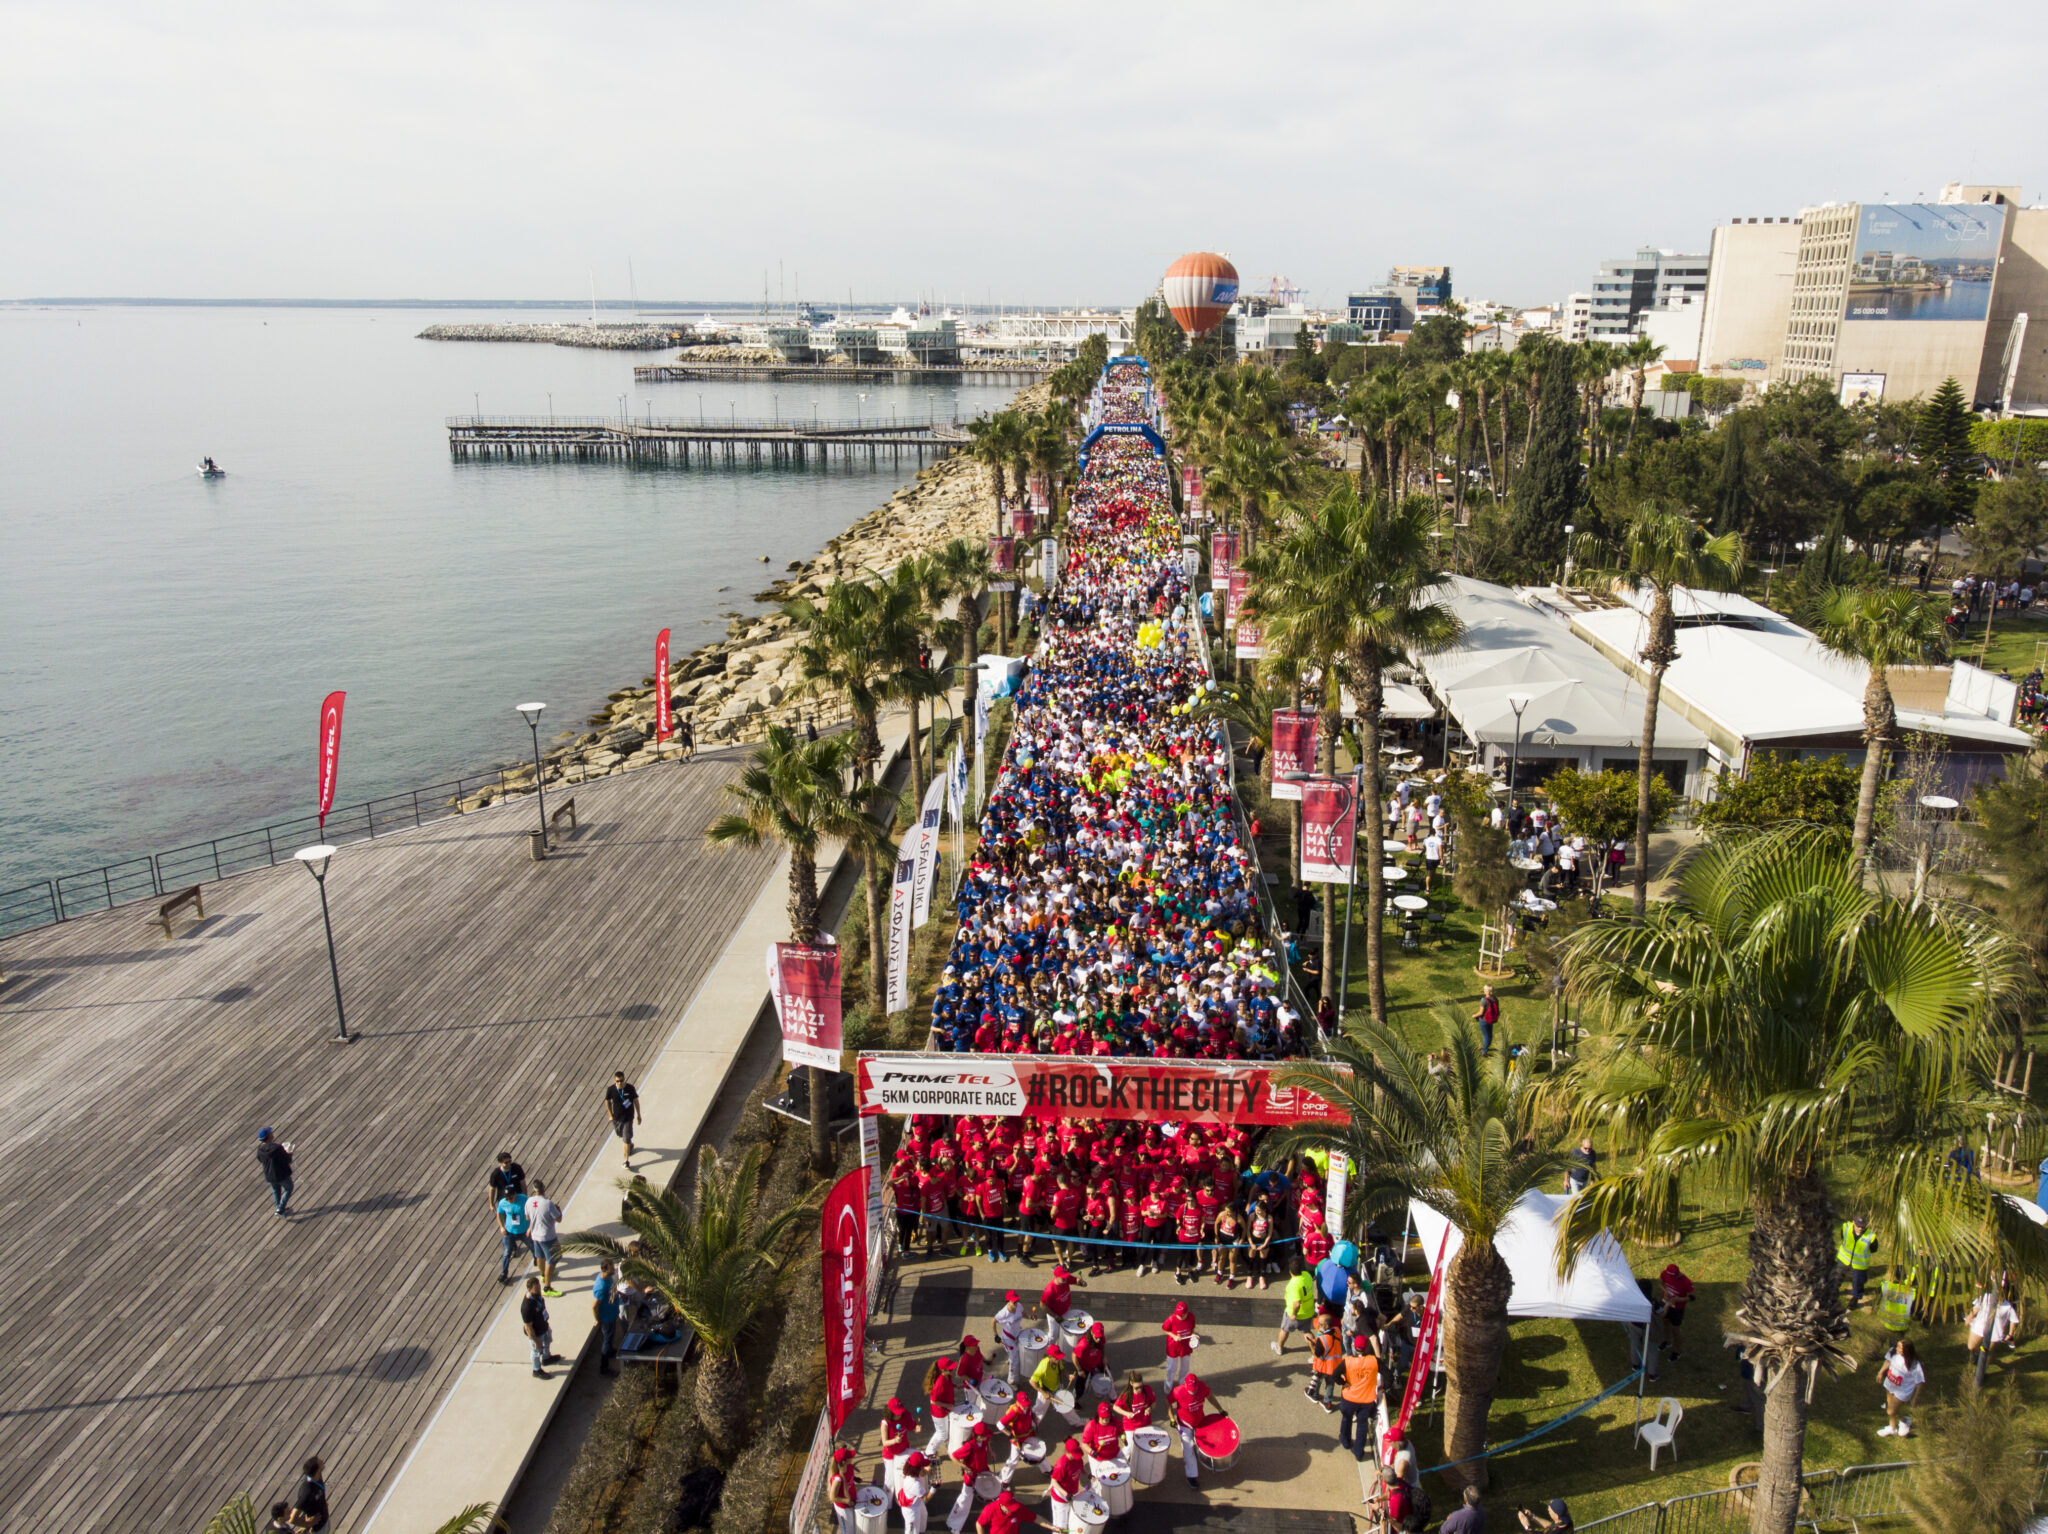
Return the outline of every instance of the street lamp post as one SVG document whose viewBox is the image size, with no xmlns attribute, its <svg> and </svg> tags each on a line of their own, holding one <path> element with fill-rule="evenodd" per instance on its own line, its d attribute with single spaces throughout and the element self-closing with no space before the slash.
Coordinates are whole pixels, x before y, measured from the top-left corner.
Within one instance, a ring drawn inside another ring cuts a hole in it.
<svg viewBox="0 0 2048 1534">
<path fill-rule="evenodd" d="M 1563 529 L 1566 539 L 1560 584 L 1561 587 L 1569 585 L 1573 562 L 1571 550 L 1571 540 L 1575 533 L 1575 525 L 1567 523 Z"/>
<path fill-rule="evenodd" d="M 1509 808 L 1513 808 L 1517 783 L 1519 760 L 1519 751 L 1522 735 L 1522 714 L 1532 700 L 1532 694 L 1518 692 L 1507 694 L 1506 700 L 1514 713 L 1516 724 L 1508 783 Z"/>
<path fill-rule="evenodd" d="M 536 790 L 539 803 L 539 827 L 540 845 L 545 851 L 547 840 L 547 827 L 541 757 L 538 742 L 538 720 L 546 705 L 542 702 L 530 702 L 517 705 L 516 710 L 528 723 L 532 734 L 536 777 Z"/>
<path fill-rule="evenodd" d="M 1354 842 L 1351 859 L 1347 866 L 1344 939 L 1342 944 L 1339 982 L 1337 989 L 1337 1016 L 1339 1032 L 1348 1008 L 1348 981 L 1350 940 L 1354 919 L 1356 876 L 1359 830 L 1354 818 Z M 1354 816 L 1359 799 L 1358 784 L 1350 777 L 1320 778 L 1308 773 L 1279 774 L 1279 780 L 1306 785 L 1312 782 L 1330 783 L 1342 789 L 1346 797 L 1339 817 Z M 1326 915 L 1324 952 L 1324 965 L 1328 963 L 1330 942 L 1329 931 L 1330 923 Z"/>
<path fill-rule="evenodd" d="M 294 855 L 314 878 L 318 887 L 336 1009 L 336 1030 L 332 1041 L 336 1043 L 352 1042 L 346 1024 L 328 901 L 325 892 L 325 879 L 330 861 L 336 850 L 334 846 L 322 844 L 298 850 Z"/>
</svg>

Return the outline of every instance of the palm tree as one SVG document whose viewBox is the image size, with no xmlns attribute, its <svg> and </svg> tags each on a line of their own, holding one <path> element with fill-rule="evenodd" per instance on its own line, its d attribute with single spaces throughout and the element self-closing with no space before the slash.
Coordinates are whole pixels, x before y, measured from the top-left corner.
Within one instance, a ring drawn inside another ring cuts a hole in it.
<svg viewBox="0 0 2048 1534">
<path fill-rule="evenodd" d="M 974 715 L 972 705 L 978 673 L 980 629 L 983 618 L 981 604 L 992 577 L 986 545 L 958 537 L 944 545 L 931 556 L 945 595 L 957 600 L 956 616 L 934 627 L 940 643 L 968 676 L 968 706 L 963 708 L 962 737 L 964 750 L 971 755 L 974 749 Z"/>
<path fill-rule="evenodd" d="M 1377 1021 L 1350 1023 L 1322 1061 L 1283 1068 L 1276 1084 L 1313 1093 L 1349 1114 L 1347 1123 L 1307 1123 L 1279 1133 L 1272 1155 L 1310 1148 L 1344 1152 L 1352 1168 L 1353 1225 L 1416 1202 L 1434 1211 L 1460 1232 L 1464 1243 L 1444 1274 L 1446 1371 L 1445 1454 L 1454 1476 L 1484 1488 L 1487 1421 L 1507 1340 L 1511 1276 L 1495 1242 L 1517 1204 L 1565 1163 L 1558 1151 L 1534 1149 L 1537 1097 L 1528 1050 L 1511 1060 L 1504 1040 L 1485 1053 L 1475 1024 L 1461 1017 L 1443 1017 L 1438 1022 L 1451 1067 L 1441 1078 L 1430 1074 L 1428 1059 L 1399 1032 Z"/>
<path fill-rule="evenodd" d="M 940 635 L 939 609 L 945 598 L 945 578 L 931 555 L 915 555 L 900 562 L 888 581 L 908 589 L 912 599 L 909 622 L 913 640 L 909 653 L 896 657 L 894 665 L 880 678 L 876 690 L 882 701 L 903 703 L 909 715 L 910 803 L 922 806 L 926 783 L 922 740 L 921 707 L 926 701 L 938 699 L 946 690 L 941 673 L 935 671 L 919 657 Z"/>
<path fill-rule="evenodd" d="M 1639 507 L 1623 530 L 1621 554 L 1623 576 L 1634 588 L 1651 587 L 1653 599 L 1647 622 L 1647 638 L 1640 658 L 1649 670 L 1638 766 L 1639 787 L 1633 892 L 1633 912 L 1640 921 L 1647 906 L 1649 839 L 1652 820 L 1651 787 L 1656 726 L 1664 674 L 1677 655 L 1673 594 L 1675 589 L 1726 590 L 1738 582 L 1745 557 L 1741 538 L 1733 533 L 1710 537 L 1684 514 L 1649 504 Z"/>
<path fill-rule="evenodd" d="M 1949 635 L 1934 601 L 1908 588 L 1861 589 L 1832 587 L 1818 594 L 1811 620 L 1812 630 L 1825 648 L 1842 657 L 1866 663 L 1868 673 L 1863 698 L 1865 754 L 1852 841 L 1853 851 L 1861 858 L 1872 840 L 1875 807 L 1886 747 L 1897 726 L 1887 669 L 1916 663 L 1945 654 Z"/>
<path fill-rule="evenodd" d="M 870 813 L 885 806 L 879 789 L 848 789 L 857 742 L 851 734 L 832 734 L 809 742 L 786 727 L 775 724 L 727 794 L 737 807 L 712 821 L 705 838 L 715 845 L 753 849 L 769 841 L 786 848 L 790 855 L 788 909 L 792 942 L 809 947 L 818 941 L 820 912 L 816 864 L 823 843 L 838 840 L 865 863 L 871 876 L 894 855 L 889 839 Z M 810 1067 L 811 1145 L 814 1166 L 821 1172 L 833 1164 L 828 1119 L 828 1074 Z"/>
<path fill-rule="evenodd" d="M 1958 1129 L 1983 1121 L 1994 1018 L 2013 1001 L 2019 969 L 2012 943 L 1973 915 L 1929 903 L 1909 907 L 1865 888 L 1860 865 L 1839 838 L 1809 826 L 1719 835 L 1678 860 L 1673 899 L 1639 923 L 1588 923 L 1564 941 L 1567 984 L 1610 1028 L 1559 1081 L 1581 1129 L 1606 1124 L 1616 1139 L 1617 1165 L 1570 1204 L 1564 1249 L 1574 1254 L 1608 1227 L 1624 1239 L 1668 1240 L 1678 1233 L 1683 1199 L 1714 1195 L 1754 1216 L 1735 1326 L 1728 1333 L 1764 1374 L 1763 1462 L 1750 1526 L 1754 1534 L 1791 1534 L 1798 1509 L 1810 1370 L 1846 1366 L 1848 1329 L 1833 1262 L 1831 1187 L 1849 1188 L 1889 1250 L 1912 1250 L 1949 1271 L 1980 1273 L 2004 1263 L 2030 1275 L 2048 1271 L 2048 1237 L 1983 1183 L 1954 1176 L 1944 1157 Z"/>
<path fill-rule="evenodd" d="M 1494 351 L 1474 353 L 1469 360 L 1475 374 L 1475 385 L 1478 397 L 1478 423 L 1488 470 L 1489 489 L 1496 502 L 1503 496 L 1506 470 L 1506 395 L 1511 363 L 1508 354 Z M 1502 438 L 1500 460 L 1496 462 L 1489 422 L 1489 404 L 1497 398 L 1502 404 Z"/>
<path fill-rule="evenodd" d="M 749 1388 L 737 1351 L 742 1340 L 780 1300 L 784 1239 L 809 1210 L 809 1198 L 769 1213 L 756 1199 L 764 1151 L 756 1145 L 735 1165 L 724 1163 L 708 1145 L 700 1153 L 693 1197 L 687 1203 L 672 1191 L 656 1191 L 641 1181 L 627 1185 L 623 1220 L 636 1239 L 630 1245 L 597 1231 L 571 1233 L 563 1239 L 567 1251 L 616 1260 L 623 1277 L 664 1299 L 692 1329 L 702 1350 L 693 1405 L 713 1451 L 728 1459 L 742 1445 Z"/>
<path fill-rule="evenodd" d="M 1379 748 L 1386 669 L 1401 658 L 1433 654 L 1455 645 L 1463 635 L 1463 623 L 1438 597 L 1446 581 L 1434 562 L 1430 503 L 1418 497 L 1397 505 L 1378 498 L 1360 501 L 1348 479 L 1332 490 L 1315 510 L 1269 544 L 1259 563 L 1254 592 L 1260 613 L 1284 634 L 1326 656 L 1325 677 L 1341 668 L 1355 688 L 1363 781 L 1357 807 L 1357 827 L 1365 852 L 1368 912 L 1378 912 L 1384 905 L 1383 859 L 1375 849 L 1382 823 Z M 1373 1020 L 1384 1024 L 1386 1010 L 1380 922 L 1369 919 L 1366 933 L 1368 982 Z"/>
<path fill-rule="evenodd" d="M 1625 453 L 1632 448 L 1646 384 L 1646 368 L 1664 355 L 1664 348 L 1647 337 L 1639 335 L 1631 338 L 1619 351 L 1619 362 L 1630 370 L 1630 409 L 1629 428 L 1624 448 Z"/>
</svg>

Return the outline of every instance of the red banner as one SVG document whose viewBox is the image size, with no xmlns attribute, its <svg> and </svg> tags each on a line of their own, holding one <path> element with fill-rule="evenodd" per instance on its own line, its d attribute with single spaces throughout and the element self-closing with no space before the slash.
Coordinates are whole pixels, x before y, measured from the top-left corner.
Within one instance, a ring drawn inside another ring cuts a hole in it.
<svg viewBox="0 0 2048 1534">
<path fill-rule="evenodd" d="M 1319 778 L 1302 785 L 1300 870 L 1304 883 L 1347 884 L 1351 878 L 1355 849 L 1357 800 L 1353 785 L 1347 780 Z"/>
<path fill-rule="evenodd" d="M 867 1167 L 856 1167 L 836 1182 L 824 1203 L 821 1220 L 821 1266 L 827 1373 L 827 1412 L 833 1433 L 837 1433 L 865 1392 L 864 1363 L 868 1244 L 867 1215 Z"/>
<path fill-rule="evenodd" d="M 841 961 L 838 947 L 825 943 L 812 946 L 772 942 L 768 954 L 768 979 L 783 1037 L 783 1057 L 786 1062 L 836 1072 L 842 1068 Z"/>
<path fill-rule="evenodd" d="M 1243 569 L 1232 568 L 1228 574 L 1226 624 L 1235 624 L 1241 620 L 1249 588 L 1249 577 Z"/>
<path fill-rule="evenodd" d="M 332 807 L 336 789 L 345 691 L 330 692 L 323 701 L 320 712 L 318 753 L 318 814 L 321 828 Z"/>
<path fill-rule="evenodd" d="M 1223 532 L 1211 533 L 1210 543 L 1211 553 L 1211 589 L 1226 589 L 1230 584 L 1231 573 L 1236 561 L 1238 541 L 1235 534 Z"/>
<path fill-rule="evenodd" d="M 1279 1068 L 1234 1062 L 1025 1055 L 861 1054 L 857 1062 L 859 1099 L 862 1113 L 981 1115 L 1051 1119 L 1169 1120 L 1263 1126 L 1344 1120 L 1344 1113 L 1313 1093 L 1275 1085 Z"/>
<path fill-rule="evenodd" d="M 1036 515 L 1034 510 L 1027 507 L 1018 510 L 1013 516 L 1013 525 L 1015 536 L 1022 540 L 1029 541 L 1036 536 Z"/>
<path fill-rule="evenodd" d="M 1275 709 L 1271 719 L 1272 799 L 1298 802 L 1301 797 L 1301 783 L 1284 781 L 1287 776 L 1314 773 L 1318 746 L 1318 717 L 1314 712 L 1288 709 Z"/>
<path fill-rule="evenodd" d="M 988 551 L 991 570 L 998 575 L 1013 574 L 1015 541 L 1012 537 L 1005 535 L 991 535 L 988 539 Z"/>
<path fill-rule="evenodd" d="M 1423 1391 L 1427 1389 L 1441 1330 L 1442 1285 L 1445 1268 L 1443 1257 L 1450 1231 L 1447 1227 L 1442 1239 L 1414 1348 L 1410 1370 L 1400 1410 L 1392 1430 L 1405 1438 L 1411 1415 Z"/>
<path fill-rule="evenodd" d="M 655 653 L 656 743 L 664 741 L 673 734 L 672 705 L 669 676 L 670 629 L 664 628 L 657 636 Z"/>
<path fill-rule="evenodd" d="M 1249 619 L 1240 618 L 1236 624 L 1234 640 L 1234 654 L 1236 658 L 1257 660 L 1265 658 L 1265 648 L 1263 642 L 1263 624 Z"/>
</svg>

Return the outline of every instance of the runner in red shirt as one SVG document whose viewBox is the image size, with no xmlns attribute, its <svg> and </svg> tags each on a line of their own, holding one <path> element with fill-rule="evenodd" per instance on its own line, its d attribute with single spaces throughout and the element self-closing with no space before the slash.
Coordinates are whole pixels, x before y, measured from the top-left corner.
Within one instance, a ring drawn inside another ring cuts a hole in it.
<svg viewBox="0 0 2048 1534">
<path fill-rule="evenodd" d="M 979 1180 L 970 1172 L 958 1178 L 955 1205 L 963 1256 L 971 1258 L 979 1254 L 983 1237 Z"/>
<path fill-rule="evenodd" d="M 1006 1211 L 1008 1192 L 1006 1182 L 999 1171 L 992 1168 L 979 1184 L 981 1218 L 987 1229 L 982 1233 L 991 1263 L 1000 1263 L 1007 1260 L 1006 1241 L 1007 1218 Z"/>
<path fill-rule="evenodd" d="M 1148 1249 L 1142 1253 L 1136 1276 L 1143 1277 L 1149 1271 L 1156 1272 L 1164 1269 L 1163 1253 L 1156 1249 L 1163 1245 L 1170 1229 L 1171 1209 L 1161 1177 L 1156 1174 L 1151 1178 L 1149 1190 L 1139 1205 Z"/>
<path fill-rule="evenodd" d="M 1071 1177 L 1062 1172 L 1052 1196 L 1052 1220 L 1056 1261 L 1076 1267 L 1080 1265 L 1080 1248 L 1070 1239 L 1079 1233 L 1080 1217 L 1084 1201 L 1082 1193 L 1073 1186 Z"/>
<path fill-rule="evenodd" d="M 1176 1213 L 1176 1226 L 1178 1238 L 1183 1248 L 1183 1255 L 1176 1277 L 1176 1284 L 1184 1284 L 1202 1272 L 1204 1254 L 1201 1248 L 1204 1232 L 1203 1212 L 1199 1201 L 1183 1192 Z"/>
</svg>

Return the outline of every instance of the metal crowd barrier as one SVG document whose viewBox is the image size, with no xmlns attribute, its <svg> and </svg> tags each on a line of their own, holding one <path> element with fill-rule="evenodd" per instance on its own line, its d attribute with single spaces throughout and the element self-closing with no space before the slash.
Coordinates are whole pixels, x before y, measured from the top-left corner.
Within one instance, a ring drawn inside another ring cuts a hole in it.
<svg viewBox="0 0 2048 1534">
<path fill-rule="evenodd" d="M 1858 1530 L 1863 1523 L 1904 1517 L 1903 1490 L 1918 1461 L 1852 1465 L 1840 1470 L 1817 1470 L 1804 1473 L 1798 1525 L 1815 1529 L 1843 1525 Z M 1634 1507 L 1576 1526 L 1581 1534 L 1600 1528 L 1606 1534 L 1717 1534 L 1749 1527 L 1754 1484 L 1708 1490 Z M 2048 1453 L 2035 1451 L 2039 1475 L 2035 1495 L 2037 1504 L 2042 1494 L 2041 1480 L 2048 1480 Z"/>
</svg>

